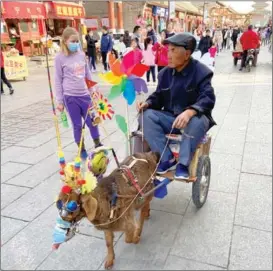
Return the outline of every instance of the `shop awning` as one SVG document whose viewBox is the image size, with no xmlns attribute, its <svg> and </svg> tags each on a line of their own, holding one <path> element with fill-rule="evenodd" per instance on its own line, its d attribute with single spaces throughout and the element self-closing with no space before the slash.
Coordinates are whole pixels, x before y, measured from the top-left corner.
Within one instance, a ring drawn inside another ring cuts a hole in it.
<svg viewBox="0 0 273 271">
<path fill-rule="evenodd" d="M 49 2 L 45 2 L 45 4 L 47 11 L 48 17 L 54 19 L 59 19 L 57 18 L 64 19 L 78 19 L 85 18 L 85 11 L 84 7 L 75 3 L 69 2 L 64 2 L 58 1 L 58 2 L 51 1 Z"/>
<path fill-rule="evenodd" d="M 45 19 L 46 17 L 46 12 L 45 7 L 43 3 L 33 2 L 29 2 L 23 1 L 25 2 L 13 1 L 2 1 L 1 4 L 1 12 L 2 18 L 7 19 Z"/>
</svg>

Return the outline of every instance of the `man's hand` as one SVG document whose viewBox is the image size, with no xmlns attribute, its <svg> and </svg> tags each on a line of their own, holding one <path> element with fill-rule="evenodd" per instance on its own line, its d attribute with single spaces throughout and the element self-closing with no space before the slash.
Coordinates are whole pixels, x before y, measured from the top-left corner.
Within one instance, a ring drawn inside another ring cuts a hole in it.
<svg viewBox="0 0 273 271">
<path fill-rule="evenodd" d="M 197 112 L 196 111 L 192 109 L 189 109 L 183 112 L 179 115 L 178 115 L 173 123 L 172 128 L 182 129 L 186 127 L 191 118 L 197 114 Z"/>
<path fill-rule="evenodd" d="M 146 102 L 138 102 L 137 105 L 137 110 L 138 112 L 143 111 L 145 111 L 149 106 L 150 105 Z"/>
<path fill-rule="evenodd" d="M 63 112 L 64 109 L 64 105 L 63 104 L 59 104 L 58 103 L 57 108 L 60 112 Z"/>
</svg>

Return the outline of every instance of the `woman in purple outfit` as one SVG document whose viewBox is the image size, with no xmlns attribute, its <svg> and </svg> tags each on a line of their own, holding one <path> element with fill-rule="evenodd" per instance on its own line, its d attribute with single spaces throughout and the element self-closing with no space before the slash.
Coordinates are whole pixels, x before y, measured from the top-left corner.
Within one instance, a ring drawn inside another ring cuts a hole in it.
<svg viewBox="0 0 273 271">
<path fill-rule="evenodd" d="M 55 57 L 55 85 L 57 105 L 58 110 L 62 112 L 65 106 L 68 113 L 69 113 L 73 126 L 75 143 L 79 146 L 82 128 L 82 118 L 84 119 L 87 113 L 88 109 L 92 104 L 89 91 L 87 87 L 85 79 L 91 80 L 91 74 L 86 61 L 84 52 L 80 51 L 79 34 L 74 28 L 68 27 L 63 31 L 61 45 L 61 52 Z M 93 125 L 89 113 L 85 122 L 89 129 L 95 145 L 95 148 L 101 146 L 100 137 L 98 127 Z M 82 159 L 87 159 L 87 152 L 83 143 L 81 154 Z"/>
</svg>

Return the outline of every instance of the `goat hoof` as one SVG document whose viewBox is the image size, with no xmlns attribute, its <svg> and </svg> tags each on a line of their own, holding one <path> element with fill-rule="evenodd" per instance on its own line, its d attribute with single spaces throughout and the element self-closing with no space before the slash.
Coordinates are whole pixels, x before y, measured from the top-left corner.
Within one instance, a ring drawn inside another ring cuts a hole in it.
<svg viewBox="0 0 273 271">
<path fill-rule="evenodd" d="M 140 241 L 140 236 L 136 236 L 135 238 L 134 236 L 134 241 L 133 242 L 134 244 L 138 244 Z"/>
<path fill-rule="evenodd" d="M 126 237 L 125 240 L 126 243 L 133 243 L 133 242 L 132 238 L 130 238 Z"/>
<path fill-rule="evenodd" d="M 111 269 L 113 267 L 114 263 L 114 258 L 110 258 L 112 259 L 107 259 L 105 263 L 105 269 Z"/>
</svg>

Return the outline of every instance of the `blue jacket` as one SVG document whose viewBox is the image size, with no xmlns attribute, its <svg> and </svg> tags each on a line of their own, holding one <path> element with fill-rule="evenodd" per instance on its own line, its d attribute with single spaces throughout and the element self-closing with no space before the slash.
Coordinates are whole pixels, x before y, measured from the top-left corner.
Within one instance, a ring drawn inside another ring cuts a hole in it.
<svg viewBox="0 0 273 271">
<path fill-rule="evenodd" d="M 155 31 L 152 29 L 152 30 L 147 32 L 147 37 L 151 38 L 153 46 L 157 41 L 157 39 Z"/>
<path fill-rule="evenodd" d="M 197 111 L 197 117 L 203 114 L 207 116 L 210 121 L 210 127 L 216 124 L 211 115 L 212 110 L 214 107 L 216 98 L 214 93 L 214 89 L 211 85 L 211 80 L 213 76 L 213 72 L 203 64 L 196 60 L 191 59 L 189 63 L 181 72 L 177 72 L 175 69 L 167 67 L 161 70 L 158 76 L 158 85 L 156 91 L 148 97 L 146 102 L 149 103 L 151 109 L 168 111 L 176 116 L 178 115 L 187 109 L 191 108 Z"/>
<path fill-rule="evenodd" d="M 101 52 L 109 52 L 111 51 L 113 46 L 113 42 L 111 36 L 108 34 L 103 34 L 101 38 L 101 44 L 100 48 Z"/>
</svg>

